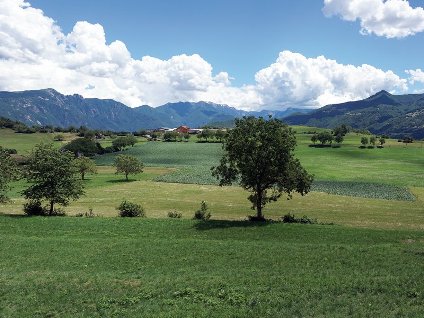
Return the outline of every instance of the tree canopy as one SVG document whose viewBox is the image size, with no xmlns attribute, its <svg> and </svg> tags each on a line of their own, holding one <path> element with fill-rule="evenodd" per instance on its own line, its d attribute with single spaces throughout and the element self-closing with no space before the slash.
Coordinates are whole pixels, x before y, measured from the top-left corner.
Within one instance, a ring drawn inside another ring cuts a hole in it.
<svg viewBox="0 0 424 318">
<path fill-rule="evenodd" d="M 126 181 L 128 181 L 128 175 L 131 174 L 137 174 L 143 172 L 143 170 L 144 166 L 142 162 L 137 159 L 136 157 L 129 155 L 119 155 L 115 158 L 114 165 L 116 168 L 116 174 L 123 173 L 125 174 Z"/>
<path fill-rule="evenodd" d="M 309 192 L 313 178 L 301 165 L 298 159 L 293 156 L 296 143 L 294 132 L 287 126 L 277 119 L 266 120 L 262 118 L 245 117 L 235 121 L 235 128 L 230 131 L 223 144 L 224 153 L 219 166 L 212 168 L 212 174 L 219 179 L 220 185 L 230 185 L 237 181 L 245 189 L 252 193 L 248 198 L 252 204 L 252 209 L 256 209 L 258 219 L 263 219 L 262 209 L 269 202 L 278 200 L 285 192 L 290 200 L 293 190 L 303 195 Z"/>
<path fill-rule="evenodd" d="M 9 183 L 12 181 L 17 179 L 19 175 L 19 171 L 16 163 L 11 157 L 8 150 L 0 147 L 0 202 L 4 202 L 8 200 L 7 192 L 9 189 Z"/>
<path fill-rule="evenodd" d="M 71 200 L 77 199 L 84 193 L 82 184 L 77 176 L 78 172 L 74 164 L 74 155 L 69 152 L 54 148 L 52 144 L 40 144 L 35 146 L 30 156 L 26 167 L 25 174 L 26 178 L 30 186 L 22 192 L 26 199 L 39 202 L 46 200 L 49 204 L 49 215 L 53 214 L 55 204 L 68 205 Z"/>
</svg>

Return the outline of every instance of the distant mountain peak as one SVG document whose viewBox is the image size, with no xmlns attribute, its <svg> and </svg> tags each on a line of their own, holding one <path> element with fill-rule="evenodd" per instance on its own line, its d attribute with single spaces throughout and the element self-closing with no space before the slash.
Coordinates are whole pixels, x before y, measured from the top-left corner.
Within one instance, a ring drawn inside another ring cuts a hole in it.
<svg viewBox="0 0 424 318">
<path fill-rule="evenodd" d="M 385 90 L 382 90 L 376 93 L 377 94 L 372 95 L 366 99 L 373 99 L 377 97 L 385 96 L 392 97 L 393 95 L 389 93 L 389 92 Z"/>
</svg>

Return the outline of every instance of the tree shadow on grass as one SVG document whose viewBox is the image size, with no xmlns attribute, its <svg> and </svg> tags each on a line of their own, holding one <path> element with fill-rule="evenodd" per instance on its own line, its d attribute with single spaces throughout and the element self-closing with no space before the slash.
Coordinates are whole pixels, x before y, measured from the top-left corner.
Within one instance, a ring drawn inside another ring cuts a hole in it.
<svg viewBox="0 0 424 318">
<path fill-rule="evenodd" d="M 19 218 L 26 218 L 31 217 L 25 214 L 18 214 L 6 213 L 0 212 L 0 216 L 2 217 Z"/>
<path fill-rule="evenodd" d="M 111 183 L 129 183 L 134 182 L 139 180 L 133 179 L 129 179 L 128 181 L 124 179 L 115 179 L 111 180 L 107 180 L 106 182 Z"/>
<path fill-rule="evenodd" d="M 198 230 L 210 230 L 214 229 L 237 228 L 241 228 L 262 227 L 267 226 L 278 222 L 270 220 L 264 221 L 251 221 L 245 220 L 241 221 L 221 220 L 209 220 L 207 221 L 199 221 L 195 223 L 193 227 Z"/>
</svg>

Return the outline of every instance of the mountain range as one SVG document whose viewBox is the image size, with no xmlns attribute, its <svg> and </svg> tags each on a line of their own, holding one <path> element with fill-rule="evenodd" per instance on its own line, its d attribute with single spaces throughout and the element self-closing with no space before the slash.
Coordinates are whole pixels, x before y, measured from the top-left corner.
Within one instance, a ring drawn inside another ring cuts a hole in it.
<svg viewBox="0 0 424 318">
<path fill-rule="evenodd" d="M 0 92 L 0 116 L 19 121 L 29 125 L 50 125 L 62 127 L 74 126 L 78 127 L 83 125 L 92 129 L 99 129 L 117 131 L 134 131 L 162 127 L 176 127 L 182 125 L 187 125 L 191 127 L 199 127 L 212 123 L 224 126 L 230 126 L 234 123 L 234 119 L 244 116 L 268 117 L 268 115 L 283 119 L 287 124 L 332 128 L 341 124 L 345 124 L 357 129 L 366 129 L 375 134 L 383 134 L 398 138 L 408 136 L 418 139 L 424 138 L 424 94 L 393 95 L 383 90 L 365 99 L 330 105 L 314 110 L 297 108 L 289 108 L 283 111 L 244 111 L 225 105 L 206 102 L 186 102 L 170 103 L 157 107 L 143 106 L 131 108 L 119 102 L 108 99 L 84 98 L 79 95 L 64 95 L 53 89 L 44 89 L 18 92 Z"/>
<path fill-rule="evenodd" d="M 338 125 L 345 124 L 358 129 L 366 129 L 375 134 L 382 134 L 391 136 L 397 138 L 401 138 L 407 136 L 417 139 L 424 139 L 424 94 L 393 95 L 384 90 L 365 99 L 338 104 L 329 105 L 315 110 L 307 114 L 294 114 L 284 118 L 284 121 L 293 125 L 303 125 L 327 128 L 333 128 Z"/>
<path fill-rule="evenodd" d="M 117 131 L 134 131 L 162 127 L 176 127 L 182 125 L 187 125 L 191 127 L 199 127 L 211 123 L 231 123 L 237 118 L 248 115 L 267 117 L 269 115 L 280 118 L 296 113 L 305 112 L 309 110 L 290 108 L 283 111 L 269 111 L 251 112 L 239 110 L 230 106 L 205 102 L 186 102 L 170 103 L 157 107 L 143 106 L 131 108 L 119 102 L 108 99 L 84 98 L 79 95 L 64 95 L 53 89 L 44 89 L 18 92 L 0 92 L 0 116 L 19 121 L 29 125 L 38 125 L 42 126 L 49 125 L 64 127 L 74 126 L 78 127 L 83 125 L 92 129 L 99 129 Z"/>
</svg>

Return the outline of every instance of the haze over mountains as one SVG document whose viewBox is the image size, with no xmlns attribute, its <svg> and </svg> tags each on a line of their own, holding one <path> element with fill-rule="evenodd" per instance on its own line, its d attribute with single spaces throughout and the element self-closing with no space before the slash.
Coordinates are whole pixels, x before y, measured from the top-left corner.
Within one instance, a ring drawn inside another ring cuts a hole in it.
<svg viewBox="0 0 424 318">
<path fill-rule="evenodd" d="M 270 111 L 250 112 L 239 110 L 230 106 L 204 102 L 193 103 L 189 102 L 169 103 L 155 108 L 148 106 L 143 106 L 131 108 L 117 101 L 92 98 L 84 98 L 79 95 L 64 95 L 53 89 L 38 90 L 15 92 L 0 92 L 0 116 L 19 121 L 29 125 L 51 125 L 65 127 L 74 126 L 78 127 L 83 125 L 93 129 L 101 129 L 119 131 L 135 131 L 141 129 L 145 129 L 161 127 L 176 127 L 180 125 L 187 125 L 191 127 L 199 127 L 212 122 L 230 122 L 236 118 L 249 115 L 266 117 L 269 113 L 276 117 L 281 118 L 294 113 L 304 111 L 300 109 L 288 109 L 284 111 Z"/>
<path fill-rule="evenodd" d="M 131 108 L 119 102 L 93 98 L 84 98 L 79 95 L 64 95 L 52 89 L 44 89 L 19 92 L 0 92 L 0 116 L 23 122 L 29 125 L 51 125 L 65 127 L 83 125 L 93 129 L 105 129 L 117 131 L 135 131 L 143 128 L 174 127 L 181 125 L 187 125 L 191 127 L 199 127 L 210 123 L 223 122 L 229 125 L 236 118 L 249 115 L 266 117 L 270 114 L 277 118 L 283 118 L 285 122 L 295 125 L 304 125 L 329 128 L 344 124 L 360 129 L 367 129 L 376 134 L 386 134 L 394 137 L 409 136 L 416 138 L 424 138 L 424 94 L 393 95 L 385 91 L 381 91 L 371 97 L 361 100 L 326 106 L 315 110 L 292 108 L 282 111 L 267 111 L 251 112 L 239 110 L 230 106 L 205 102 L 189 102 L 169 103 L 155 108 L 148 106 L 143 106 Z"/>
</svg>

